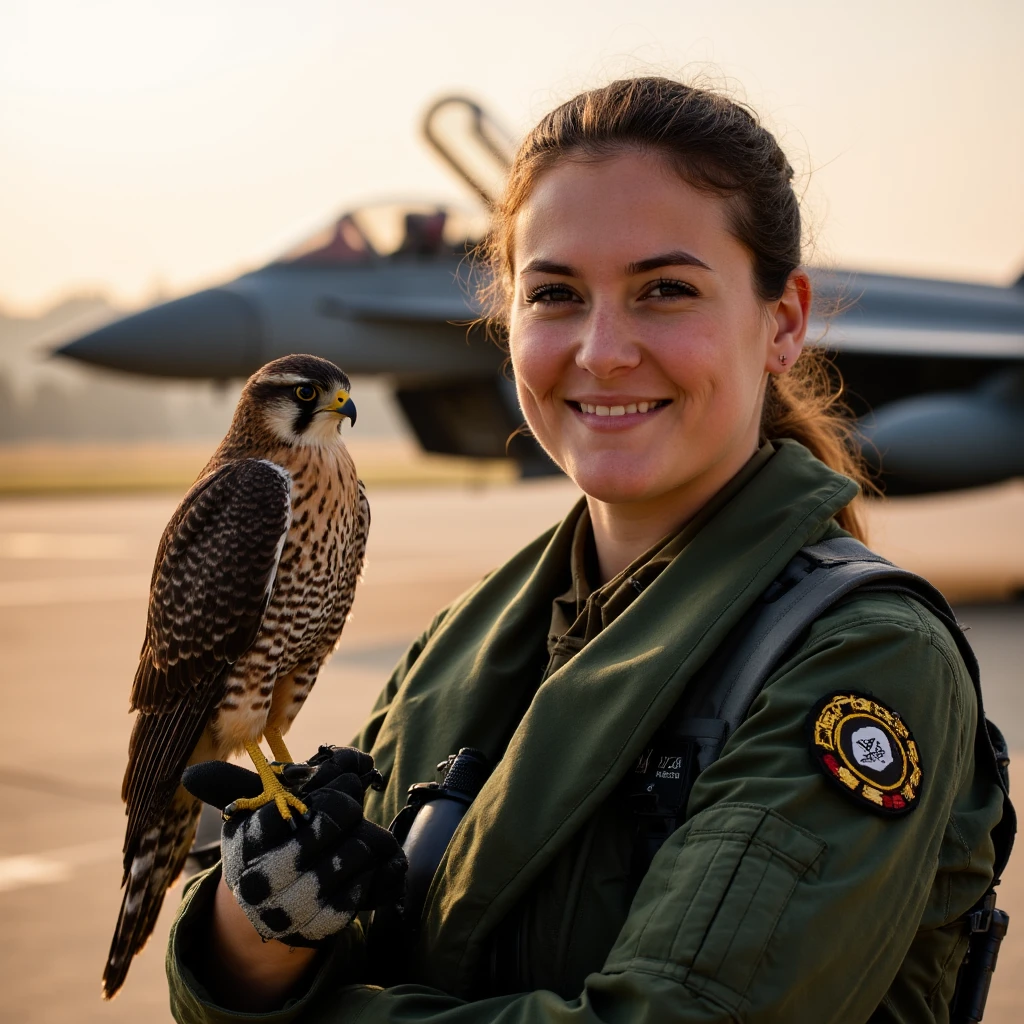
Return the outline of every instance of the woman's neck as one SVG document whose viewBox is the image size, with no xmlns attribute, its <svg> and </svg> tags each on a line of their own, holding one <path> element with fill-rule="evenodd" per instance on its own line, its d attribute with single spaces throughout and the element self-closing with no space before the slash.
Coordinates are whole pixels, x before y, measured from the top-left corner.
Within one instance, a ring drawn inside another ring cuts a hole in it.
<svg viewBox="0 0 1024 1024">
<path fill-rule="evenodd" d="M 616 576 L 659 541 L 679 531 L 696 516 L 701 510 L 746 464 L 753 452 L 739 461 L 729 460 L 696 480 L 688 481 L 685 486 L 647 501 L 611 503 L 601 501 L 588 495 L 587 500 L 597 554 L 601 585 Z"/>
</svg>

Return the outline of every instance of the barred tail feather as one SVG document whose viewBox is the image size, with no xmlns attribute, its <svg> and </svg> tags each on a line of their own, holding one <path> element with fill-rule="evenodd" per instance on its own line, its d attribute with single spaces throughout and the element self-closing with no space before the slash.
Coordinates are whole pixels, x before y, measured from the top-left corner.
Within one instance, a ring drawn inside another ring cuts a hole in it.
<svg viewBox="0 0 1024 1024">
<path fill-rule="evenodd" d="M 103 975 L 102 995 L 106 999 L 112 999 L 123 985 L 133 958 L 144 946 L 153 931 L 166 893 L 182 870 L 197 826 L 201 804 L 180 787 L 162 821 L 143 832 L 136 851 L 126 863 L 123 899 Z"/>
</svg>

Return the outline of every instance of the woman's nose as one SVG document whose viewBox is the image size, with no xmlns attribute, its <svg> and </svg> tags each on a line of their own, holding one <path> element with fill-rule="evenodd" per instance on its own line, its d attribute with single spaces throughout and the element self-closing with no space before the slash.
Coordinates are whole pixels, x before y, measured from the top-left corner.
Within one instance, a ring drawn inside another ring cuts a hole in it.
<svg viewBox="0 0 1024 1024">
<path fill-rule="evenodd" d="M 578 341 L 575 359 L 576 365 L 599 378 L 608 378 L 637 367 L 641 359 L 641 348 L 631 332 L 627 317 L 613 308 L 595 306 L 585 320 Z"/>
</svg>

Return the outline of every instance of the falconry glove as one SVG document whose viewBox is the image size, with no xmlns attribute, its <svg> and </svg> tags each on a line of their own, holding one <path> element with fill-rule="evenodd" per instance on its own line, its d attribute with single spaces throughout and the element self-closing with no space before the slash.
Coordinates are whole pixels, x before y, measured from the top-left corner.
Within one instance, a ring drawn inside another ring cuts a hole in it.
<svg viewBox="0 0 1024 1024">
<path fill-rule="evenodd" d="M 240 767 L 219 762 L 206 762 L 187 769 L 182 782 L 198 798 L 226 810 L 228 816 L 221 830 L 224 880 L 259 934 L 266 940 L 276 939 L 290 946 L 316 947 L 347 926 L 357 912 L 395 903 L 403 896 L 406 858 L 392 833 L 363 818 L 362 802 L 367 788 L 382 783 L 370 756 L 353 748 L 324 746 L 306 763 L 284 766 L 280 778 L 307 806 L 308 814 L 285 821 L 272 802 L 255 811 L 232 812 L 231 801 L 261 790 L 258 776 Z"/>
</svg>

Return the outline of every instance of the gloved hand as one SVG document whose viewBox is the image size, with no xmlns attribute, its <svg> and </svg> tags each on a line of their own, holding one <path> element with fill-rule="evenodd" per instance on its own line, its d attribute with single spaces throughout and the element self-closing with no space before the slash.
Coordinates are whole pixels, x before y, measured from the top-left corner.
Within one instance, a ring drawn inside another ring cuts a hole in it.
<svg viewBox="0 0 1024 1024">
<path fill-rule="evenodd" d="M 316 947 L 346 926 L 357 912 L 396 903 L 403 894 L 406 865 L 405 855 L 390 832 L 363 818 L 362 804 L 366 789 L 382 782 L 370 756 L 353 748 L 324 746 L 307 762 L 284 767 L 281 777 L 286 786 L 298 795 L 309 809 L 305 819 L 293 814 L 291 822 L 282 818 L 273 802 L 255 811 L 231 812 L 232 800 L 260 794 L 262 785 L 256 773 L 221 761 L 204 762 L 187 768 L 181 781 L 188 791 L 205 802 L 228 811 L 221 842 L 225 882 L 261 937 L 294 946 Z"/>
</svg>

